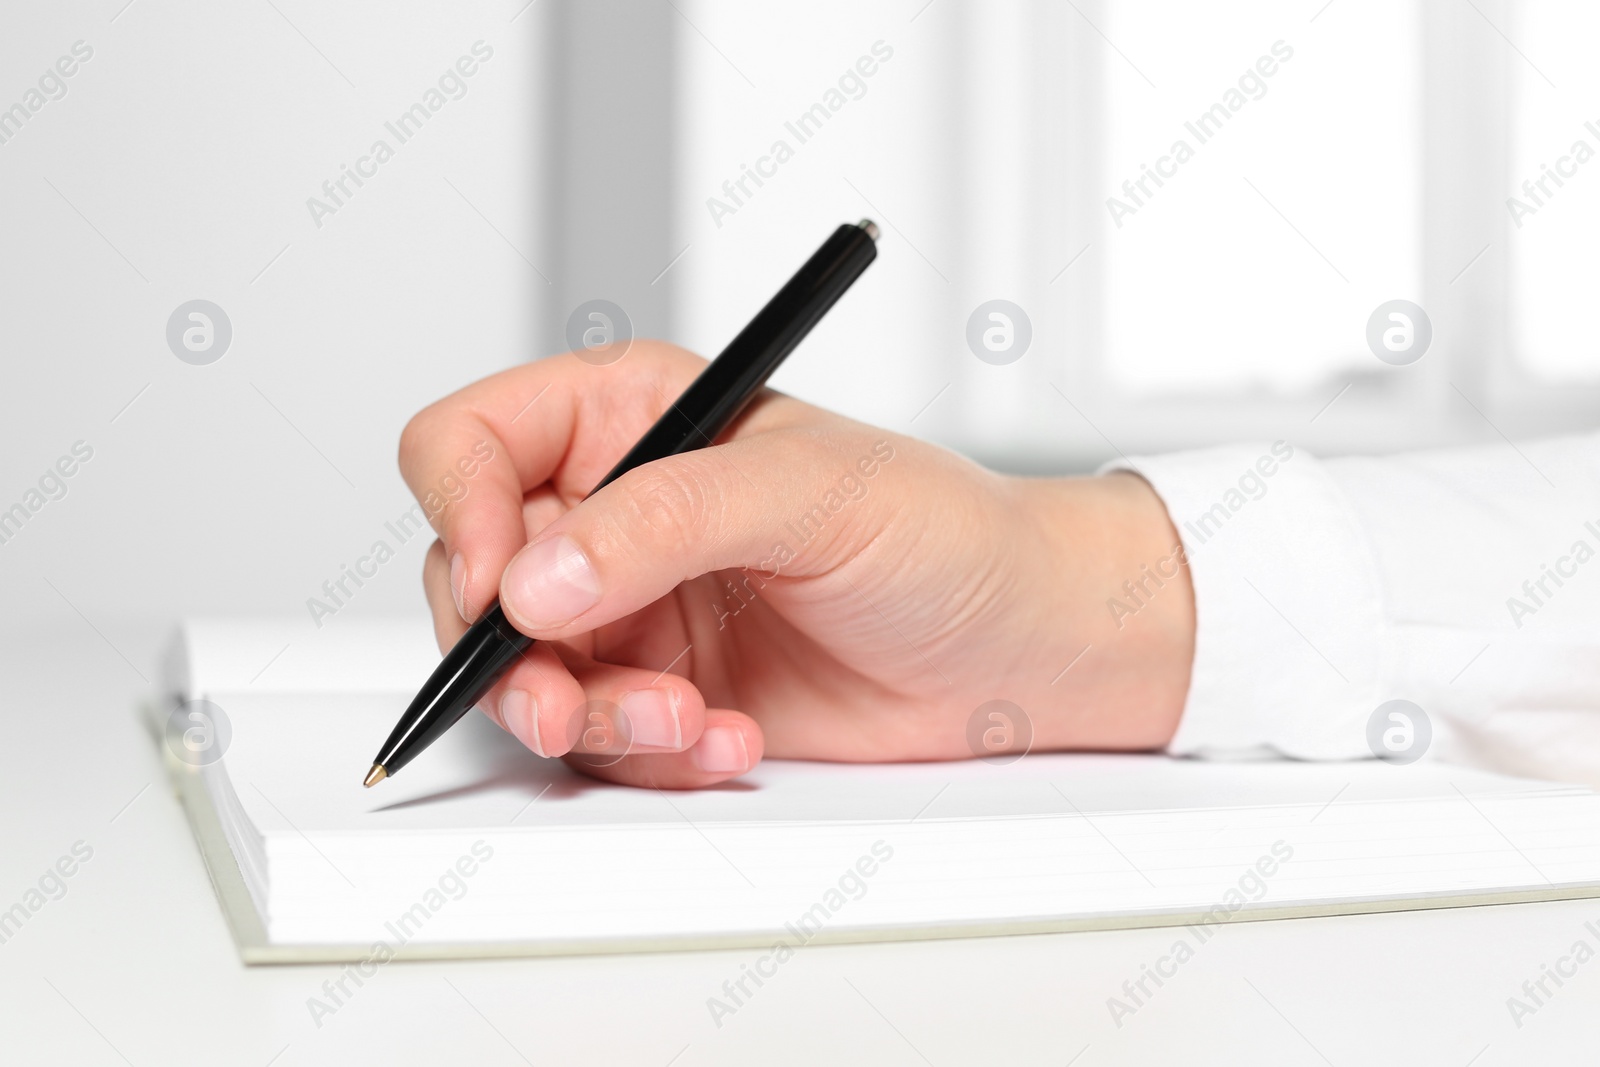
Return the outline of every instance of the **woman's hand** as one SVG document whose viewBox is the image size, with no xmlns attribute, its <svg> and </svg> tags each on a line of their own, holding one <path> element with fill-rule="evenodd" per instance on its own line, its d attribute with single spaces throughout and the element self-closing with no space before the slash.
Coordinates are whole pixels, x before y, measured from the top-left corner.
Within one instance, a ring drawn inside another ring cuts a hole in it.
<svg viewBox="0 0 1600 1067">
<path fill-rule="evenodd" d="M 619 363 L 596 367 L 569 355 L 521 366 L 476 383 L 417 414 L 401 436 L 400 468 L 441 536 L 427 555 L 424 580 L 441 648 L 450 647 L 497 596 L 515 626 L 540 640 L 479 706 L 533 750 L 612 781 L 669 788 L 699 787 L 739 776 L 764 756 L 853 761 L 941 760 L 986 755 L 985 747 L 1151 749 L 1171 739 L 1187 690 L 1194 635 L 1192 589 L 1183 566 L 1130 617 L 1115 618 L 1107 603 L 1173 553 L 1178 539 L 1155 492 L 1134 475 L 1031 481 L 997 475 L 939 448 L 854 422 L 765 390 L 716 446 L 638 467 L 585 501 L 585 496 L 704 367 L 704 360 L 669 345 L 639 341 Z M 994 699 L 1015 703 L 1027 720 L 991 719 L 977 709 Z"/>
</svg>

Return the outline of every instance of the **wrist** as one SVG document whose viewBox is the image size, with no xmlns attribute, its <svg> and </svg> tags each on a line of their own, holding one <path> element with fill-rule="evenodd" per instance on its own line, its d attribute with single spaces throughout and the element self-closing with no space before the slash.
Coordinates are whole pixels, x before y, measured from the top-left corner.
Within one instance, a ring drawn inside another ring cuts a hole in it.
<svg viewBox="0 0 1600 1067">
<path fill-rule="evenodd" d="M 1014 482 L 1026 547 L 1019 555 L 1027 572 L 1020 582 L 1041 640 L 1037 652 L 1039 684 L 1031 695 L 1037 747 L 1138 750 L 1164 747 L 1174 734 L 1186 700 L 1194 653 L 1195 615 L 1193 588 L 1182 543 L 1158 495 L 1144 479 L 1122 472 L 1096 477 L 1059 479 L 1019 479 Z"/>
</svg>

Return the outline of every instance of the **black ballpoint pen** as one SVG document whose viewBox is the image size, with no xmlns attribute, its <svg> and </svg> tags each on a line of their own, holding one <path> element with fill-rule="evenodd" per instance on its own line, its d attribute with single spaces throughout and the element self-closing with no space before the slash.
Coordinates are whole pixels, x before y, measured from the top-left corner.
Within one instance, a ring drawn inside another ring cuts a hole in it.
<svg viewBox="0 0 1600 1067">
<path fill-rule="evenodd" d="M 866 219 L 857 225 L 842 224 L 600 482 L 591 494 L 630 470 L 656 460 L 707 446 L 734 420 L 782 362 L 876 257 L 877 225 Z M 497 602 L 452 647 L 400 719 L 379 752 L 363 783 L 370 787 L 397 772 L 452 727 L 495 684 L 534 641 L 513 627 Z"/>
</svg>

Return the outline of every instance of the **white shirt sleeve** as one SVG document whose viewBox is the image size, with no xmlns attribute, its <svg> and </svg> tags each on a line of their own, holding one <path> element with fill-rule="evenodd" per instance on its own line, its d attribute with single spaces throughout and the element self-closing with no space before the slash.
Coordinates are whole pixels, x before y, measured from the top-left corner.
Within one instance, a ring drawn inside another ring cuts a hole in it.
<svg viewBox="0 0 1600 1067">
<path fill-rule="evenodd" d="M 1161 496 L 1185 547 L 1195 591 L 1197 622 L 1195 660 L 1186 707 L 1171 752 L 1229 758 L 1269 754 L 1312 759 L 1371 757 L 1367 724 L 1380 704 L 1402 698 L 1422 708 L 1432 730 L 1432 755 L 1527 774 L 1600 782 L 1600 435 L 1369 458 L 1318 459 L 1281 441 L 1135 459 L 1110 465 L 1140 473 Z"/>
</svg>

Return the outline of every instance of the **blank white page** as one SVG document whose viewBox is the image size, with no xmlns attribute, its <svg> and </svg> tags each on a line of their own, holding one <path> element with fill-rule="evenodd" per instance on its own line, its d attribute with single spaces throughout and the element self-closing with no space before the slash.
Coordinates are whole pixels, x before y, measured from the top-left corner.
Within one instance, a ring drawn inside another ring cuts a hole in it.
<svg viewBox="0 0 1600 1067">
<path fill-rule="evenodd" d="M 368 791 L 360 782 L 374 754 L 437 657 L 422 628 L 350 622 L 349 631 L 325 645 L 297 649 L 293 628 L 214 623 L 192 630 L 184 647 L 190 662 L 174 689 L 213 700 L 227 717 L 233 735 L 224 761 L 205 769 L 204 782 L 272 942 L 287 945 L 353 945 L 385 937 L 475 845 L 493 850 L 464 893 L 405 936 L 421 944 L 637 942 L 777 932 L 818 905 L 876 848 L 893 854 L 828 922 L 835 931 L 1005 930 L 1061 921 L 1188 921 L 1228 903 L 1230 910 L 1379 908 L 1400 902 L 1569 893 L 1600 884 L 1600 798 L 1587 790 L 1438 764 L 1249 762 L 1217 763 L 1144 755 L 1038 754 L 1001 766 L 981 762 L 863 765 L 768 761 L 738 782 L 686 794 L 606 785 L 534 755 L 475 712 L 393 778 Z"/>
<path fill-rule="evenodd" d="M 282 826 L 284 815 L 304 832 L 426 831 L 518 827 L 683 823 L 885 821 L 1168 810 L 1226 809 L 1253 805 L 1317 807 L 1434 796 L 1460 803 L 1451 783 L 1469 795 L 1580 790 L 1435 763 L 1398 766 L 1372 761 L 1324 764 L 1280 762 L 1220 763 L 1132 755 L 1038 754 L 1001 767 L 978 761 L 875 765 L 766 761 L 746 778 L 711 790 L 669 793 L 608 785 L 571 771 L 561 761 L 540 759 L 476 711 L 394 777 L 369 790 L 360 785 L 366 769 L 409 698 L 397 695 L 214 694 L 229 719 L 234 735 L 225 763 L 246 810 L 258 827 Z"/>
</svg>

